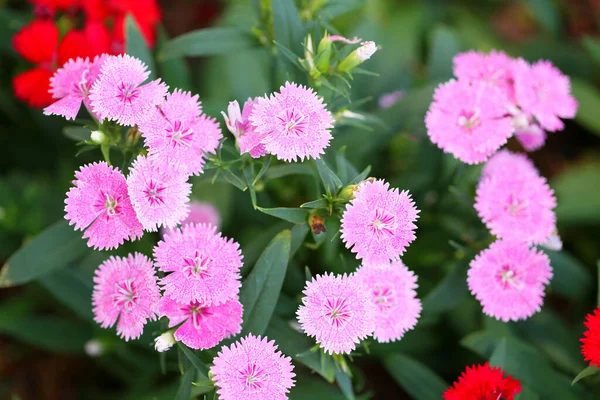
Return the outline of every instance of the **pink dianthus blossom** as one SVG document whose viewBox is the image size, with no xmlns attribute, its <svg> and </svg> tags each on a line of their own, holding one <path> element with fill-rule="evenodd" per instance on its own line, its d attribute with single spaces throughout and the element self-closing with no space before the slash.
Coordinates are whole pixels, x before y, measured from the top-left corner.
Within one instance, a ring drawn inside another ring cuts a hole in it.
<svg viewBox="0 0 600 400">
<path fill-rule="evenodd" d="M 251 123 L 249 118 L 255 105 L 258 103 L 258 98 L 253 99 L 249 98 L 244 105 L 243 110 L 240 111 L 240 107 L 237 101 L 230 102 L 228 106 L 228 114 L 222 113 L 229 131 L 235 136 L 241 154 L 248 153 L 254 158 L 262 157 L 267 153 L 264 145 L 261 141 L 261 136 L 257 133 L 255 128 Z"/>
<path fill-rule="evenodd" d="M 215 120 L 202 114 L 201 104 L 197 95 L 193 96 L 188 92 L 176 90 L 172 93 L 168 94 L 166 100 L 153 110 L 150 117 L 140 123 L 140 129 L 146 145 L 149 149 L 149 158 L 161 164 L 167 164 L 190 175 L 197 175 L 202 172 L 204 161 L 204 152 L 214 153 L 222 136 L 221 131 Z"/>
<path fill-rule="evenodd" d="M 401 339 L 407 331 L 413 329 L 416 324 L 422 309 L 421 301 L 416 297 L 417 279 L 416 275 L 411 271 L 400 261 L 395 261 L 384 265 L 372 265 L 362 266 L 356 271 L 355 276 L 370 292 L 371 299 L 375 306 L 375 328 L 373 336 L 378 342 L 385 343 Z"/>
<path fill-rule="evenodd" d="M 551 62 L 542 60 L 530 65 L 525 61 L 521 59 L 516 62 L 515 73 L 515 89 L 517 104 L 529 115 L 533 115 L 543 128 L 549 131 L 555 131 L 563 129 L 564 125 L 560 118 L 575 118 L 578 106 L 577 102 L 571 94 L 570 79 L 559 71 Z"/>
<path fill-rule="evenodd" d="M 187 224 L 196 223 L 201 223 L 213 225 L 219 228 L 221 224 L 221 218 L 219 212 L 215 206 L 211 203 L 207 202 L 191 201 L 190 204 L 190 212 L 187 218 L 183 221 L 181 223 L 182 226 Z M 161 232 L 161 236 L 165 237 L 164 236 L 168 230 L 162 227 Z"/>
<path fill-rule="evenodd" d="M 191 192 L 191 185 L 187 182 L 188 176 L 183 172 L 166 165 L 151 161 L 145 156 L 138 156 L 133 164 L 127 179 L 128 192 L 133 206 L 140 222 L 145 229 L 151 231 L 157 231 L 158 227 L 172 228 L 185 219 L 189 213 L 189 196 Z"/>
<path fill-rule="evenodd" d="M 158 308 L 159 315 L 169 317 L 169 328 L 180 325 L 175 331 L 174 335 L 175 339 L 194 349 L 208 349 L 215 346 L 224 339 L 240 333 L 242 320 L 243 307 L 236 297 L 219 305 L 212 305 L 206 306 L 196 302 L 181 304 L 167 297 L 163 297 L 160 302 Z"/>
<path fill-rule="evenodd" d="M 303 330 L 308 336 L 315 337 L 318 344 L 329 354 L 350 353 L 360 341 L 371 335 L 376 327 L 375 323 L 376 310 L 369 290 L 358 281 L 354 276 L 325 274 L 316 276 L 313 280 L 307 283 L 303 293 L 302 303 L 297 312 L 298 320 Z"/>
<path fill-rule="evenodd" d="M 259 134 L 267 152 L 275 155 L 279 160 L 294 161 L 299 157 L 302 161 L 306 158 L 320 158 L 332 138 L 330 131 L 333 126 L 333 118 L 323 103 L 323 99 L 317 96 L 313 90 L 304 86 L 288 82 L 280 88 L 280 92 L 272 94 L 269 98 L 258 98 L 258 102 L 253 107 L 249 119 L 257 134 Z"/>
<path fill-rule="evenodd" d="M 539 172 L 533 163 L 525 154 L 519 153 L 514 153 L 506 149 L 502 149 L 492 156 L 484 165 L 481 176 L 481 181 L 490 176 L 498 176 L 505 175 L 509 177 L 519 177 L 525 179 L 539 176 Z"/>
<path fill-rule="evenodd" d="M 546 132 L 537 124 L 531 124 L 528 128 L 521 130 L 515 131 L 515 136 L 518 141 L 522 145 L 523 149 L 529 152 L 537 150 L 544 146 L 547 136 Z"/>
<path fill-rule="evenodd" d="M 489 248 L 483 251 L 471 262 L 467 281 L 471 292 L 481 304 L 485 314 L 503 321 L 515 321 L 528 318 L 540 310 L 543 303 L 544 289 L 552 277 L 552 271 L 549 259 L 545 254 L 534 249 L 530 249 L 528 245 L 522 242 L 500 240 L 491 244 Z"/>
<path fill-rule="evenodd" d="M 511 122 L 507 115 L 506 98 L 500 90 L 484 82 L 478 81 L 472 83 L 452 80 L 441 85 L 435 90 L 434 99 L 426 115 L 425 121 L 428 134 L 432 142 L 436 144 L 445 152 L 450 153 L 460 160 L 468 164 L 476 164 L 484 161 L 504 144 L 513 133 Z"/>
<path fill-rule="evenodd" d="M 179 229 L 175 229 L 165 235 L 164 239 L 154 248 L 155 261 L 160 270 L 169 274 L 162 278 L 160 283 L 165 291 L 164 295 L 174 300 L 184 304 L 196 301 L 204 305 L 216 305 L 226 302 L 238 294 L 240 286 L 240 275 L 239 271 L 242 266 L 242 256 L 237 243 L 218 234 L 215 227 L 207 224 L 188 224 Z"/>
<path fill-rule="evenodd" d="M 389 190 L 389 184 L 382 180 L 375 180 L 362 182 L 354 193 L 354 198 L 347 206 L 342 218 L 341 236 L 347 248 L 356 254 L 356 259 L 362 259 L 366 264 L 377 263 L 385 263 L 402 255 L 407 247 L 415 238 L 416 221 L 419 212 L 407 191 L 400 192 L 396 189 Z"/>
<path fill-rule="evenodd" d="M 115 248 L 122 244 L 125 239 L 135 240 L 141 237 L 143 233 L 143 228 L 137 218 L 129 197 L 125 178 L 119 170 L 103 162 L 84 165 L 75 175 L 74 186 L 67 193 L 65 209 L 66 213 L 65 218 L 79 230 L 85 230 L 83 237 L 88 239 L 88 246 L 102 250 Z"/>
<path fill-rule="evenodd" d="M 220 400 L 286 400 L 290 388 L 294 386 L 294 379 L 293 366 L 290 358 L 278 351 L 274 341 L 250 334 L 229 346 L 223 346 L 213 361 L 214 365 L 210 369 Z"/>
<path fill-rule="evenodd" d="M 146 119 L 158 105 L 162 103 L 167 92 L 168 87 L 158 79 L 143 85 L 142 84 L 149 76 L 146 65 L 137 58 L 125 54 L 116 56 L 107 56 L 101 67 L 99 77 L 92 87 L 89 96 L 92 109 L 102 120 L 106 119 L 118 121 L 122 125 L 131 126 L 138 124 Z"/>
<path fill-rule="evenodd" d="M 111 257 L 98 267 L 94 278 L 93 305 L 94 319 L 104 328 L 112 326 L 117 322 L 117 334 L 126 340 L 138 338 L 142 332 L 147 320 L 156 320 L 157 306 L 160 296 L 160 292 L 155 274 L 155 270 L 150 259 L 139 253 L 134 253 L 125 258 Z"/>
</svg>

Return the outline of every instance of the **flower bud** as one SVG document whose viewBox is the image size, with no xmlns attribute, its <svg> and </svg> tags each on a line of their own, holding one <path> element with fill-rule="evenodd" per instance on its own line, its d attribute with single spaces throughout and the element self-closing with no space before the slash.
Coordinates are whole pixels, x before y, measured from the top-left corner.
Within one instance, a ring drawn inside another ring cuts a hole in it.
<svg viewBox="0 0 600 400">
<path fill-rule="evenodd" d="M 167 331 L 156 338 L 154 339 L 155 345 L 155 350 L 159 352 L 164 352 L 170 349 L 176 342 L 172 331 Z"/>
<path fill-rule="evenodd" d="M 316 60 L 316 65 L 318 70 L 323 73 L 328 70 L 331 58 L 332 50 L 332 43 L 330 35 L 329 36 L 326 32 L 324 36 L 320 41 L 317 49 Z"/>
<path fill-rule="evenodd" d="M 227 109 L 227 114 L 221 112 L 224 118 L 226 125 L 228 129 L 237 139 L 243 132 L 243 124 L 242 113 L 238 102 L 234 100 L 235 101 L 230 102 Z"/>
<path fill-rule="evenodd" d="M 337 198 L 341 201 L 345 203 L 349 202 L 350 200 L 354 199 L 354 193 L 357 189 L 359 185 L 353 184 L 349 185 L 342 189 L 342 191 L 338 194 Z"/>
<path fill-rule="evenodd" d="M 557 251 L 561 251 L 563 246 L 562 240 L 561 239 L 558 233 L 555 228 L 553 233 L 542 243 L 541 242 L 541 246 L 549 250 Z"/>
<path fill-rule="evenodd" d="M 84 348 L 86 354 L 91 357 L 98 357 L 102 355 L 105 351 L 106 350 L 104 345 L 100 340 L 96 339 L 92 339 L 85 343 Z"/>
<path fill-rule="evenodd" d="M 102 144 L 106 142 L 106 135 L 101 131 L 96 130 L 91 132 L 90 139 L 94 142 L 98 144 Z"/>
<path fill-rule="evenodd" d="M 349 72 L 357 66 L 369 59 L 377 50 L 376 42 L 368 41 L 366 42 L 362 42 L 360 47 L 355 50 L 346 57 L 338 66 L 338 71 L 343 72 Z"/>
</svg>

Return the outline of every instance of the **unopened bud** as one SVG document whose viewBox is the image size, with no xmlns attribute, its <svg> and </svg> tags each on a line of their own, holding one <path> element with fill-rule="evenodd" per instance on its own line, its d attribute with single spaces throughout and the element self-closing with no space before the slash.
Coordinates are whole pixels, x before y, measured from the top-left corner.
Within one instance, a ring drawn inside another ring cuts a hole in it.
<svg viewBox="0 0 600 400">
<path fill-rule="evenodd" d="M 237 139 L 243 132 L 243 124 L 242 113 L 238 102 L 234 100 L 235 101 L 230 102 L 227 109 L 227 114 L 221 112 L 224 118 L 226 125 L 228 129 Z"/>
<path fill-rule="evenodd" d="M 86 354 L 91 357 L 98 357 L 104 353 L 105 351 L 105 347 L 101 341 L 97 339 L 92 339 L 85 343 L 84 348 Z"/>
<path fill-rule="evenodd" d="M 95 130 L 97 131 L 92 131 L 90 137 L 92 141 L 98 144 L 102 144 L 105 143 L 106 139 L 107 139 L 105 134 L 101 131 Z"/>
<path fill-rule="evenodd" d="M 159 352 L 164 352 L 170 349 L 176 342 L 172 331 L 167 331 L 156 338 L 154 339 L 155 343 L 155 350 Z"/>
<path fill-rule="evenodd" d="M 341 72 L 349 72 L 357 66 L 371 58 L 371 57 L 377 50 L 376 42 L 368 41 L 366 42 L 362 42 L 360 47 L 355 50 L 346 57 L 338 66 L 338 70 Z"/>
<path fill-rule="evenodd" d="M 554 231 L 542 244 L 541 242 L 541 246 L 549 250 L 557 251 L 561 251 L 563 246 L 562 240 L 561 239 L 557 231 L 555 229 Z"/>
<path fill-rule="evenodd" d="M 345 203 L 349 202 L 351 200 L 355 198 L 354 193 L 358 188 L 359 185 L 353 184 L 354 185 L 349 185 L 342 189 L 342 190 L 337 197 L 340 200 Z"/>
</svg>

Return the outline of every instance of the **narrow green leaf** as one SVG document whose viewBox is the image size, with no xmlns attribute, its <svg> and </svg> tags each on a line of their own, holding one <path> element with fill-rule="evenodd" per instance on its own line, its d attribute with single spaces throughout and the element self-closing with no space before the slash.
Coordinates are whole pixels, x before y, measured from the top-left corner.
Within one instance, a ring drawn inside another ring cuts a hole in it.
<svg viewBox="0 0 600 400">
<path fill-rule="evenodd" d="M 275 41 L 297 54 L 301 54 L 304 34 L 304 28 L 295 4 L 293 0 L 278 0 L 271 2 L 272 8 Z"/>
<path fill-rule="evenodd" d="M 191 396 L 192 384 L 196 370 L 192 368 L 189 368 L 182 377 L 180 385 L 175 397 L 175 400 L 190 400 Z"/>
<path fill-rule="evenodd" d="M 88 248 L 82 238 L 82 233 L 77 231 L 64 220 L 62 220 L 49 227 L 37 236 L 28 242 L 8 259 L 0 273 L 0 287 L 17 286 L 38 278 L 54 270 L 64 267 L 84 254 Z"/>
<path fill-rule="evenodd" d="M 93 287 L 93 282 L 89 277 L 72 267 L 68 267 L 49 273 L 37 281 L 45 288 L 58 300 L 78 314 L 78 315 L 87 320 L 93 320 L 92 306 L 91 302 Z"/>
<path fill-rule="evenodd" d="M 554 276 L 549 286 L 567 298 L 577 301 L 585 301 L 591 293 L 593 289 L 593 280 L 589 269 L 567 251 L 555 251 L 544 249 L 550 260 Z"/>
<path fill-rule="evenodd" d="M 326 20 L 329 20 L 357 9 L 364 6 L 367 0 L 328 0 L 324 7 L 317 12 L 318 16 Z"/>
<path fill-rule="evenodd" d="M 254 179 L 252 183 L 254 185 L 264 176 L 268 169 L 271 163 L 273 157 L 271 155 L 267 155 L 264 160 L 260 170 L 259 171 L 259 172 Z"/>
<path fill-rule="evenodd" d="M 257 207 L 258 210 L 266 214 L 288 221 L 297 224 L 305 224 L 308 214 L 306 210 L 298 208 L 286 208 L 282 207 L 274 208 L 267 208 Z"/>
<path fill-rule="evenodd" d="M 76 126 L 68 126 L 63 128 L 63 134 L 68 138 L 75 141 L 79 142 L 89 140 L 91 135 L 91 131 L 89 128 Z"/>
<path fill-rule="evenodd" d="M 256 335 L 261 335 L 265 332 L 277 303 L 287 268 L 291 244 L 292 235 L 290 230 L 283 230 L 270 243 L 261 255 L 254 267 L 244 282 L 240 294 L 240 300 L 244 307 L 244 320 L 241 333 L 245 334 L 250 332 Z"/>
<path fill-rule="evenodd" d="M 256 209 L 257 205 L 257 201 L 256 192 L 254 185 L 254 174 L 252 165 L 246 165 L 243 170 L 244 177 L 246 181 L 247 187 L 250 193 L 251 198 L 251 202 L 254 208 Z"/>
<path fill-rule="evenodd" d="M 300 174 L 305 175 L 316 176 L 316 171 L 308 165 L 304 164 L 297 164 L 286 164 L 273 167 L 269 169 L 266 173 L 267 179 L 276 179 L 287 176 L 292 175 L 298 175 Z"/>
<path fill-rule="evenodd" d="M 571 78 L 571 86 L 573 95 L 577 99 L 579 107 L 575 117 L 576 121 L 597 135 L 600 135 L 600 120 L 597 116 L 597 113 L 600 108 L 600 91 L 595 87 L 586 81 L 576 78 Z"/>
<path fill-rule="evenodd" d="M 191 90 L 192 88 L 191 71 L 189 66 L 183 56 L 178 57 L 174 57 L 164 60 L 159 60 L 159 67 L 162 79 L 170 86 L 179 88 L 183 90 Z M 162 25 L 159 29 L 157 46 L 159 54 L 163 50 L 169 41 L 169 38 Z"/>
<path fill-rule="evenodd" d="M 300 249 L 309 230 L 308 224 L 295 224 L 292 228 L 292 234 L 290 254 L 290 260 L 294 256 L 296 252 Z"/>
<path fill-rule="evenodd" d="M 181 35 L 171 40 L 159 54 L 158 59 L 162 61 L 173 58 L 184 56 L 201 56 L 222 55 L 256 47 L 258 44 L 254 37 L 249 33 L 236 28 L 213 27 L 194 31 Z"/>
<path fill-rule="evenodd" d="M 200 359 L 196 356 L 192 350 L 180 342 L 177 342 L 180 349 L 193 366 L 198 372 L 200 376 L 200 380 L 206 381 L 210 379 L 208 379 L 209 370 Z"/>
<path fill-rule="evenodd" d="M 402 354 L 393 354 L 384 358 L 384 366 L 397 383 L 405 389 L 413 398 L 421 400 L 439 400 L 448 387 L 447 383 L 434 372 L 426 366 L 414 359 Z"/>
<path fill-rule="evenodd" d="M 328 209 L 329 207 L 329 203 L 325 198 L 321 198 L 323 199 L 320 199 L 305 203 L 300 206 L 301 208 L 314 209 Z"/>
<path fill-rule="evenodd" d="M 574 385 L 579 381 L 584 378 L 597 374 L 600 370 L 596 367 L 592 365 L 584 369 L 573 379 L 572 384 L 573 385 Z"/>
<path fill-rule="evenodd" d="M 368 177 L 371 170 L 371 166 L 369 165 L 358 175 L 351 180 L 350 183 L 351 184 L 357 184 L 364 180 Z"/>
<path fill-rule="evenodd" d="M 343 186 L 343 184 L 339 177 L 333 172 L 322 158 L 318 158 L 320 159 L 315 160 L 316 166 L 326 191 L 329 194 L 336 194 L 339 189 Z"/>
<path fill-rule="evenodd" d="M 221 169 L 220 170 L 222 175 L 225 180 L 239 189 L 243 191 L 247 190 L 247 186 L 243 180 L 234 173 L 228 168 L 223 168 Z"/>
<path fill-rule="evenodd" d="M 146 64 L 150 72 L 149 80 L 156 79 L 156 70 L 151 52 L 149 49 L 136 21 L 131 14 L 126 15 L 125 28 L 126 49 L 128 54 L 137 58 Z"/>
<path fill-rule="evenodd" d="M 430 42 L 430 49 L 428 63 L 428 71 L 429 79 L 433 81 L 446 80 L 452 76 L 452 59 L 461 49 L 457 35 L 455 31 L 445 26 L 439 26 L 433 30 Z"/>
<path fill-rule="evenodd" d="M 347 373 L 336 367 L 335 370 L 335 376 L 336 382 L 338 386 L 346 398 L 348 400 L 355 400 L 354 390 L 353 390 L 351 378 Z"/>
<path fill-rule="evenodd" d="M 336 162 L 337 174 L 344 186 L 350 184 L 351 178 L 356 177 L 359 173 L 354 167 L 345 157 L 345 152 L 346 148 L 344 147 L 337 151 L 336 158 Z"/>
<path fill-rule="evenodd" d="M 587 50 L 597 64 L 600 64 L 600 39 L 589 36 L 584 36 L 582 40 L 583 47 Z"/>
<path fill-rule="evenodd" d="M 561 225 L 583 225 L 596 224 L 600 222 L 600 185 L 597 184 L 600 173 L 600 162 L 590 162 L 571 166 L 554 178 L 551 184 L 555 191 L 558 202 L 556 209 L 556 213 L 557 219 Z M 597 104 L 600 108 L 600 97 Z M 598 127 L 600 135 L 600 122 Z M 584 105 L 580 103 L 580 109 Z"/>
<path fill-rule="evenodd" d="M 464 299 L 468 296 L 468 287 L 466 281 L 466 269 L 465 265 L 461 263 L 457 263 L 441 282 L 423 299 L 423 315 L 430 314 L 438 314 L 449 310 L 453 308 Z"/>
</svg>

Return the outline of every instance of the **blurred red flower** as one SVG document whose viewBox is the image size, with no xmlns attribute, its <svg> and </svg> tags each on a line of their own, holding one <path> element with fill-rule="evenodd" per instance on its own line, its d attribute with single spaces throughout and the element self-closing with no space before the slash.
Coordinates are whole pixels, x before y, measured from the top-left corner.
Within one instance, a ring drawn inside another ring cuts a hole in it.
<svg viewBox="0 0 600 400">
<path fill-rule="evenodd" d="M 453 387 L 449 388 L 443 395 L 443 400 L 496 400 L 500 399 L 507 400 L 514 400 L 514 396 L 521 392 L 521 385 L 519 381 L 509 376 L 504 377 L 504 372 L 499 368 L 491 368 L 487 362 L 483 365 L 475 365 L 467 368 L 459 378 L 458 382 L 454 383 Z"/>
<path fill-rule="evenodd" d="M 594 312 L 587 315 L 584 324 L 587 329 L 584 333 L 584 337 L 580 340 L 582 344 L 581 349 L 585 360 L 589 362 L 590 365 L 594 365 L 600 369 L 600 306 Z"/>
</svg>

